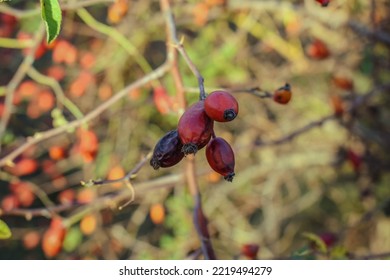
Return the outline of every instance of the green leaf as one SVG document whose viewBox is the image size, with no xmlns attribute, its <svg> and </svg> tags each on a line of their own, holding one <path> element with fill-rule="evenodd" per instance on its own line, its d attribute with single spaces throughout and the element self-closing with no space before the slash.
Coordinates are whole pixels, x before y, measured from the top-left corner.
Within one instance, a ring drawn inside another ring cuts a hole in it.
<svg viewBox="0 0 390 280">
<path fill-rule="evenodd" d="M 58 2 L 58 0 L 41 0 L 41 12 L 42 18 L 45 22 L 47 33 L 47 42 L 50 43 L 57 37 L 60 31 L 62 16 L 60 6 Z"/>
<path fill-rule="evenodd" d="M 2 220 L 0 218 L 0 239 L 7 239 L 11 237 L 12 235 L 11 231 L 7 224 Z"/>
</svg>

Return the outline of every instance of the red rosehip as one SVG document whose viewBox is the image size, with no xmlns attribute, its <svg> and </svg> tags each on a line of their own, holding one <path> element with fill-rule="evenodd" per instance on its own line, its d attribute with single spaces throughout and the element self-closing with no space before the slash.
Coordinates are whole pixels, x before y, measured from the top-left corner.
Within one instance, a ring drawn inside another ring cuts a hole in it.
<svg viewBox="0 0 390 280">
<path fill-rule="evenodd" d="M 322 7 L 327 7 L 330 2 L 330 0 L 316 0 L 316 2 L 320 3 Z"/>
<path fill-rule="evenodd" d="M 241 248 L 241 254 L 246 256 L 248 259 L 255 260 L 258 252 L 259 250 L 259 245 L 255 244 L 244 244 Z"/>
<path fill-rule="evenodd" d="M 326 44 L 322 41 L 318 39 L 315 39 L 307 48 L 307 53 L 310 57 L 314 59 L 321 60 L 325 59 L 330 56 L 330 52 L 329 49 Z"/>
<path fill-rule="evenodd" d="M 179 137 L 183 145 L 182 151 L 185 155 L 190 154 L 195 154 L 199 150 L 205 146 L 210 140 L 213 130 L 213 120 L 209 118 L 205 112 L 204 107 L 204 101 L 202 100 L 196 103 L 190 107 L 184 112 L 179 121 L 178 126 L 178 131 Z"/>
<path fill-rule="evenodd" d="M 167 133 L 159 140 L 154 149 L 152 157 L 150 161 L 151 166 L 156 170 L 161 167 L 170 167 L 176 164 L 181 161 L 184 156 L 182 149 L 183 145 L 180 141 L 179 136 L 177 130 L 172 130 Z"/>
<path fill-rule="evenodd" d="M 229 93 L 225 91 L 214 91 L 207 96 L 205 100 L 205 111 L 208 116 L 212 119 L 219 122 L 227 122 L 233 120 L 237 116 L 238 112 L 238 103 L 236 99 Z"/>
<path fill-rule="evenodd" d="M 287 104 L 291 100 L 292 94 L 290 85 L 287 83 L 286 82 L 285 86 L 281 87 L 274 92 L 273 96 L 273 100 L 276 102 L 280 104 Z"/>
<path fill-rule="evenodd" d="M 231 182 L 235 175 L 234 170 L 235 164 L 235 160 L 234 153 L 231 147 L 224 139 L 220 137 L 216 137 L 211 140 L 208 144 L 206 148 L 206 157 L 209 164 L 212 169 L 223 176 L 224 176 L 224 179 Z"/>
</svg>

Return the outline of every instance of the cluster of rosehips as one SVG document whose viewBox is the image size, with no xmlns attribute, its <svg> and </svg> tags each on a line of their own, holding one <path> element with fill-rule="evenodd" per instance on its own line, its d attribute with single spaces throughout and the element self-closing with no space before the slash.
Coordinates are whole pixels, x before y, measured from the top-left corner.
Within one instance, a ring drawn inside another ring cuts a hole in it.
<svg viewBox="0 0 390 280">
<path fill-rule="evenodd" d="M 226 180 L 231 182 L 235 174 L 234 172 L 235 162 L 234 153 L 230 145 L 223 138 L 215 136 L 214 129 L 214 121 L 221 122 L 225 122 L 232 121 L 238 115 L 238 103 L 234 97 L 228 92 L 220 90 L 212 92 L 203 100 L 201 100 L 194 104 L 185 111 L 179 120 L 177 129 L 170 131 L 161 138 L 155 146 L 152 158 L 150 162 L 151 166 L 155 169 L 162 167 L 170 167 L 181 161 L 183 157 L 189 154 L 195 154 L 201 149 L 207 145 L 206 150 L 206 157 L 208 162 L 212 169 L 223 176 Z"/>
</svg>

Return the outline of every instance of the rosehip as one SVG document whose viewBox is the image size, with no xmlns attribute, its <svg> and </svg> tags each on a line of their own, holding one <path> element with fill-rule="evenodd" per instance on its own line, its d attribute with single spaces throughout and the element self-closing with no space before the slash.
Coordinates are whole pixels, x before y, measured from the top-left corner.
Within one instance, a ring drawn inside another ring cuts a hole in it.
<svg viewBox="0 0 390 280">
<path fill-rule="evenodd" d="M 209 164 L 212 169 L 223 176 L 224 176 L 224 179 L 231 182 L 235 175 L 234 171 L 235 161 L 234 153 L 230 145 L 222 138 L 216 137 L 211 140 L 208 144 L 206 148 L 206 157 Z"/>
<path fill-rule="evenodd" d="M 330 1 L 331 0 L 317 0 L 315 1 L 320 3 L 322 7 L 327 7 Z"/>
<path fill-rule="evenodd" d="M 172 130 L 167 133 L 159 140 L 154 149 L 153 155 L 150 161 L 151 166 L 156 170 L 161 167 L 170 167 L 176 164 L 181 161 L 184 156 L 182 149 L 183 145 L 180 141 L 179 136 L 177 130 Z"/>
<path fill-rule="evenodd" d="M 238 103 L 236 99 L 229 93 L 225 91 L 215 91 L 210 93 L 205 100 L 205 111 L 208 116 L 212 119 L 219 122 L 227 122 L 233 120 L 237 116 L 238 112 Z"/>
<path fill-rule="evenodd" d="M 292 94 L 290 85 L 287 83 L 286 82 L 285 86 L 281 87 L 274 92 L 273 96 L 273 100 L 278 103 L 281 104 L 287 104 L 291 99 Z"/>
<path fill-rule="evenodd" d="M 213 120 L 209 118 L 205 112 L 204 107 L 204 101 L 202 100 L 196 103 L 190 107 L 184 112 L 179 121 L 178 126 L 178 133 L 183 146 L 182 150 L 185 155 L 190 154 L 194 154 L 200 149 L 207 145 L 210 140 L 213 130 Z"/>
<path fill-rule="evenodd" d="M 247 257 L 248 259 L 255 260 L 258 252 L 259 250 L 259 245 L 255 244 L 244 244 L 241 248 L 241 253 Z"/>
<path fill-rule="evenodd" d="M 321 60 L 326 59 L 330 54 L 329 48 L 327 46 L 324 42 L 318 39 L 315 39 L 307 48 L 307 53 L 310 57 L 314 59 Z"/>
</svg>

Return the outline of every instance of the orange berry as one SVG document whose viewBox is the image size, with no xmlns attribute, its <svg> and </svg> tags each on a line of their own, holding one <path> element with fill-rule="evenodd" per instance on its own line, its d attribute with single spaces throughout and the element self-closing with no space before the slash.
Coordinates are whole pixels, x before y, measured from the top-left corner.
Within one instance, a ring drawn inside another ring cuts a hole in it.
<svg viewBox="0 0 390 280">
<path fill-rule="evenodd" d="M 35 159 L 27 158 L 23 158 L 16 162 L 14 166 L 9 168 L 9 172 L 14 175 L 17 176 L 23 176 L 31 174 L 35 172 L 38 168 L 38 164 L 36 160 Z"/>
<path fill-rule="evenodd" d="M 69 65 L 71 65 L 75 63 L 77 59 L 77 50 L 72 44 L 65 40 L 58 40 L 54 47 L 52 58 L 54 62 L 59 63 L 63 62 Z"/>
<path fill-rule="evenodd" d="M 14 194 L 10 194 L 4 196 L 1 202 L 1 208 L 5 211 L 7 212 L 19 207 L 19 202 L 16 195 Z"/>
<path fill-rule="evenodd" d="M 32 190 L 32 187 L 30 183 L 21 181 L 16 183 L 11 183 L 10 187 L 11 191 L 15 194 L 19 202 L 23 207 L 27 207 L 31 206 L 35 199 L 35 196 Z"/>
<path fill-rule="evenodd" d="M 90 214 L 83 217 L 80 223 L 80 228 L 81 232 L 85 234 L 85 235 L 89 235 L 93 233 L 96 229 L 97 225 L 97 220 L 95 215 Z"/>
<path fill-rule="evenodd" d="M 212 171 L 207 174 L 207 181 L 211 183 L 216 183 L 220 181 L 222 177 L 221 178 L 220 174 L 214 171 Z"/>
<path fill-rule="evenodd" d="M 56 160 L 60 160 L 66 157 L 66 151 L 64 147 L 60 146 L 53 146 L 49 148 L 49 155 L 51 159 Z"/>
<path fill-rule="evenodd" d="M 58 196 L 58 199 L 61 204 L 67 205 L 72 204 L 75 199 L 75 197 L 76 195 L 74 190 L 72 189 L 68 189 L 61 191 Z"/>
<path fill-rule="evenodd" d="M 77 195 L 77 199 L 78 203 L 83 204 L 91 203 L 95 198 L 96 196 L 95 192 L 91 189 L 87 188 L 84 188 L 80 190 Z"/>
<path fill-rule="evenodd" d="M 73 65 L 76 62 L 77 58 L 77 51 L 76 47 L 71 44 L 69 44 L 67 51 L 64 58 L 64 62 L 69 65 Z"/>
<path fill-rule="evenodd" d="M 104 84 L 101 84 L 98 91 L 98 95 L 101 101 L 104 101 L 108 99 L 112 96 L 112 90 L 111 86 L 107 83 L 102 83 Z"/>
<path fill-rule="evenodd" d="M 27 233 L 23 236 L 23 243 L 24 247 L 28 250 L 31 250 L 37 247 L 40 241 L 40 234 L 36 231 L 35 230 Z"/>
<path fill-rule="evenodd" d="M 52 57 L 53 61 L 57 63 L 60 63 L 64 61 L 65 53 L 67 52 L 68 44 L 65 40 L 57 40 L 57 43 L 53 50 Z"/>
<path fill-rule="evenodd" d="M 199 4 L 198 2 L 192 10 L 194 19 L 194 23 L 199 26 L 203 26 L 207 23 L 209 10 L 209 6 L 205 3 L 201 2 Z"/>
<path fill-rule="evenodd" d="M 44 233 L 42 241 L 42 249 L 44 253 L 47 258 L 52 258 L 56 256 L 61 251 L 63 242 L 65 235 L 65 230 L 62 229 L 50 228 Z"/>
<path fill-rule="evenodd" d="M 130 100 L 135 100 L 133 101 L 139 100 L 139 99 L 141 95 L 141 90 L 138 88 L 136 88 L 134 89 L 129 92 L 129 96 Z"/>
<path fill-rule="evenodd" d="M 118 0 L 110 6 L 108 10 L 108 21 L 114 24 L 115 24 L 119 23 L 126 14 L 127 14 L 129 6 L 128 1 L 129 0 Z"/>
<path fill-rule="evenodd" d="M 285 86 L 281 87 L 274 92 L 273 96 L 273 100 L 276 102 L 280 104 L 287 104 L 291 100 L 292 94 L 290 85 L 287 83 L 286 82 Z"/>
<path fill-rule="evenodd" d="M 53 78 L 58 81 L 62 81 L 66 74 L 64 67 L 60 65 L 51 65 L 47 70 L 47 75 L 52 78 Z"/>
<path fill-rule="evenodd" d="M 79 75 L 72 83 L 70 87 L 70 94 L 74 97 L 79 97 L 83 95 L 88 87 L 92 84 L 95 83 L 95 77 L 90 72 L 86 71 L 82 71 Z"/>
<path fill-rule="evenodd" d="M 87 52 L 83 54 L 80 59 L 80 66 L 85 69 L 89 69 L 92 68 L 95 63 L 95 57 L 91 52 Z"/>
<path fill-rule="evenodd" d="M 53 217 L 50 223 L 50 228 L 53 229 L 63 230 L 65 229 L 63 223 L 62 218 L 57 216 L 55 217 Z"/>
<path fill-rule="evenodd" d="M 153 223 L 157 225 L 157 224 L 161 224 L 164 222 L 165 218 L 165 209 L 163 205 L 159 203 L 155 203 L 157 204 L 153 204 L 150 208 L 150 217 Z"/>
<path fill-rule="evenodd" d="M 76 145 L 75 144 L 74 152 L 79 153 L 82 157 L 85 163 L 86 162 L 90 162 L 94 160 L 96 156 L 98 149 L 98 144 L 99 146 L 98 140 L 96 134 L 92 131 L 87 130 L 83 129 L 79 129 L 77 135 L 78 139 L 79 139 Z"/>
<path fill-rule="evenodd" d="M 78 131 L 79 145 L 81 150 L 86 151 L 93 151 L 97 150 L 98 146 L 98 139 L 94 131 L 81 129 Z"/>
<path fill-rule="evenodd" d="M 125 172 L 121 165 L 116 165 L 109 170 L 107 178 L 109 180 L 113 180 L 117 179 L 122 178 L 125 176 Z M 116 183 L 113 183 L 112 186 L 116 188 L 120 188 L 122 185 L 121 181 Z"/>
<path fill-rule="evenodd" d="M 45 90 L 40 92 L 37 97 L 37 105 L 41 112 L 43 113 L 47 112 L 53 108 L 55 104 L 55 100 L 53 94 L 49 91 Z"/>
<path fill-rule="evenodd" d="M 37 94 L 39 90 L 39 87 L 34 81 L 28 80 L 23 82 L 18 86 L 17 93 L 23 98 L 28 99 Z"/>
</svg>

